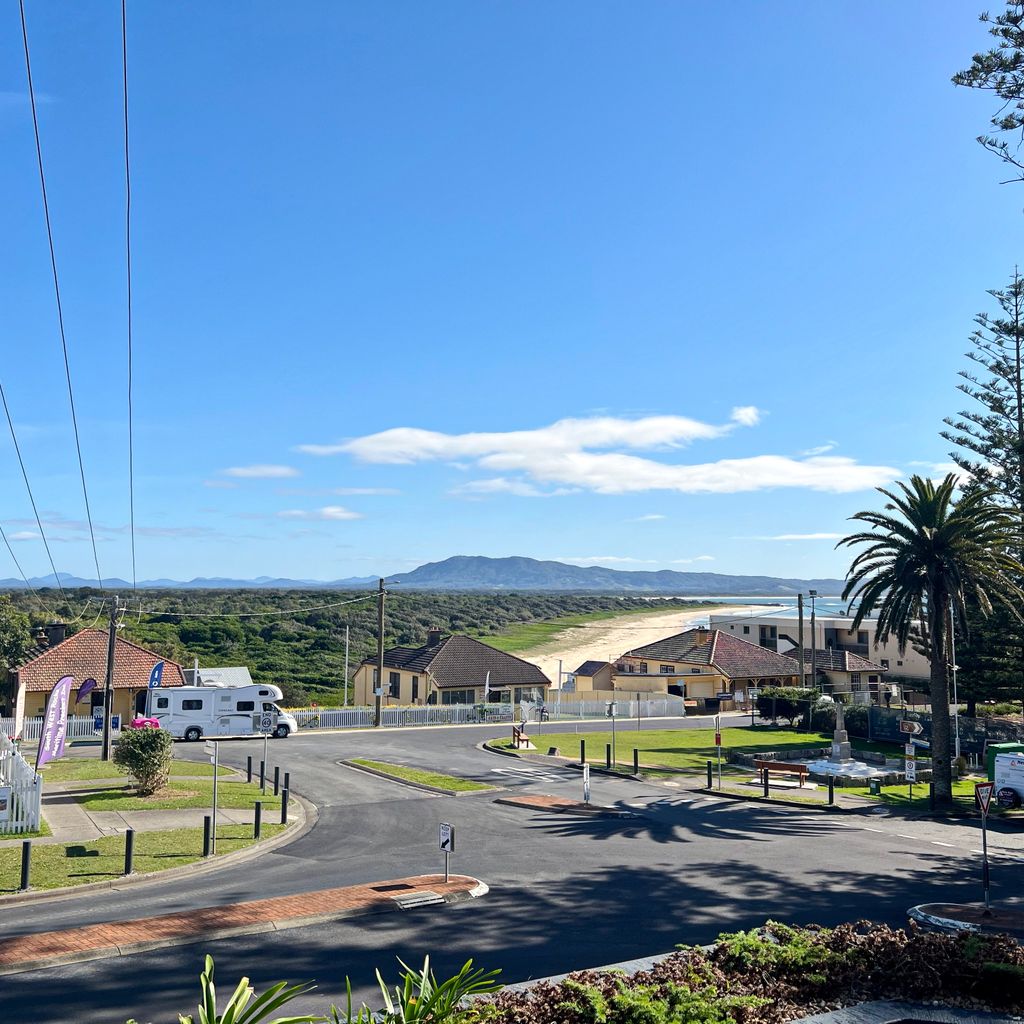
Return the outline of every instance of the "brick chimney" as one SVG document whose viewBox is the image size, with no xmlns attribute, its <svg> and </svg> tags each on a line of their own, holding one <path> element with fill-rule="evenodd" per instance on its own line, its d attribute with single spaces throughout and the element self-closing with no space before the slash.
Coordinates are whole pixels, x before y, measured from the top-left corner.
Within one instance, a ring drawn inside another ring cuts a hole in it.
<svg viewBox="0 0 1024 1024">
<path fill-rule="evenodd" d="M 435 647 L 439 645 L 441 641 L 443 630 L 438 627 L 430 627 L 427 631 L 427 647 Z"/>
<path fill-rule="evenodd" d="M 45 625 L 44 630 L 49 648 L 54 647 L 61 643 L 65 640 L 67 632 L 67 625 L 61 622 L 52 622 Z"/>
</svg>

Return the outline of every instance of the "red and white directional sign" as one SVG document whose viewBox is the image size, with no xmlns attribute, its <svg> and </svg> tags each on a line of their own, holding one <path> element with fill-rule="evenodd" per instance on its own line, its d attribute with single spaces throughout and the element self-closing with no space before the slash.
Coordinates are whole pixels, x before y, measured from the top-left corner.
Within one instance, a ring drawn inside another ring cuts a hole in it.
<svg viewBox="0 0 1024 1024">
<path fill-rule="evenodd" d="M 994 782 L 984 782 L 975 784 L 975 793 L 983 815 L 987 815 L 995 787 Z"/>
<path fill-rule="evenodd" d="M 919 722 L 908 720 L 902 720 L 899 724 L 900 732 L 911 735 L 917 735 L 923 732 L 923 726 Z"/>
</svg>

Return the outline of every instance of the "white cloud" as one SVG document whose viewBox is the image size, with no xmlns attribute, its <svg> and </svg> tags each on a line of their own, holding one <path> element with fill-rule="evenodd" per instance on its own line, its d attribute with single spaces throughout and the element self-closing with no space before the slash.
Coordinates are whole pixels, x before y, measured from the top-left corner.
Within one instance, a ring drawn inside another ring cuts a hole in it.
<svg viewBox="0 0 1024 1024">
<path fill-rule="evenodd" d="M 290 519 L 329 521 L 344 521 L 355 520 L 363 518 L 362 514 L 350 510 L 340 506 L 326 506 L 318 509 L 310 510 L 295 509 L 283 510 L 277 513 L 278 517 Z"/>
<path fill-rule="evenodd" d="M 664 520 L 668 517 L 663 514 L 645 514 L 627 521 L 636 522 L 650 522 L 655 521 Z"/>
<path fill-rule="evenodd" d="M 587 490 L 604 495 L 659 490 L 687 493 L 740 493 L 787 486 L 842 494 L 890 484 L 900 472 L 889 466 L 859 464 L 853 458 L 821 455 L 802 458 L 769 454 L 692 464 L 659 461 L 626 452 L 589 449 L 673 450 L 698 439 L 716 439 L 730 433 L 738 424 L 753 425 L 759 417 L 754 407 L 742 407 L 734 411 L 732 424 L 713 425 L 678 416 L 658 416 L 629 420 L 611 418 L 567 419 L 536 430 L 453 435 L 407 427 L 396 428 L 334 445 L 303 445 L 299 450 L 319 455 L 347 453 L 364 462 L 401 464 L 461 458 L 474 458 L 477 467 L 496 473 L 503 484 L 484 486 L 509 488 L 509 481 L 519 481 L 523 488 L 537 485 Z"/>
<path fill-rule="evenodd" d="M 829 441 L 821 445 L 803 451 L 799 454 L 804 457 L 809 457 L 821 455 L 831 451 L 837 447 L 837 442 Z"/>
<path fill-rule="evenodd" d="M 761 414 L 759 409 L 754 406 L 743 406 L 732 409 L 731 418 L 734 422 L 744 426 L 750 427 L 755 426 L 760 422 Z"/>
<path fill-rule="evenodd" d="M 670 564 L 689 564 L 713 561 L 715 560 L 714 556 L 706 555 L 702 555 L 691 558 L 673 559 Z"/>
<path fill-rule="evenodd" d="M 21 542 L 41 539 L 41 535 L 37 532 L 32 530 L 22 530 L 7 534 L 8 540 Z"/>
<path fill-rule="evenodd" d="M 258 464 L 249 466 L 231 467 L 222 471 L 225 475 L 238 478 L 267 479 L 292 478 L 300 475 L 300 471 L 290 466 L 267 464 Z"/>
<path fill-rule="evenodd" d="M 459 496 L 481 496 L 493 494 L 508 494 L 521 497 L 550 497 L 571 493 L 573 489 L 565 488 L 557 488 L 553 490 L 543 491 L 521 479 L 510 479 L 502 477 L 471 481 L 453 488 L 450 493 Z"/>
<path fill-rule="evenodd" d="M 784 534 L 769 536 L 757 536 L 746 538 L 737 538 L 761 541 L 810 541 L 825 540 L 829 541 L 842 539 L 846 534 L 841 533 L 821 532 L 815 533 L 802 533 Z"/>
<path fill-rule="evenodd" d="M 282 495 L 315 497 L 320 496 L 389 496 L 398 495 L 402 492 L 396 488 L 354 487 L 313 488 L 279 487 L 275 489 L 275 493 Z"/>
</svg>

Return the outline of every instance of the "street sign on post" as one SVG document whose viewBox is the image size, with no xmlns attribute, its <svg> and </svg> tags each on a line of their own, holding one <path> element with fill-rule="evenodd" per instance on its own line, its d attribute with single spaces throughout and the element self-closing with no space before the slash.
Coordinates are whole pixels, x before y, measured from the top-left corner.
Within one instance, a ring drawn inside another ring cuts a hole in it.
<svg viewBox="0 0 1024 1024">
<path fill-rule="evenodd" d="M 589 763 L 585 763 L 583 766 L 583 784 L 584 800 L 585 804 L 589 804 L 591 796 L 590 767 Z"/>
<path fill-rule="evenodd" d="M 439 848 L 444 852 L 445 858 L 445 882 L 449 882 L 449 861 L 451 853 L 455 851 L 455 841 L 456 837 L 455 828 L 452 824 L 443 822 L 439 824 Z"/>
<path fill-rule="evenodd" d="M 990 881 L 989 864 L 987 852 L 987 817 L 995 785 L 992 781 L 975 784 L 975 791 L 977 800 L 981 809 L 982 817 L 982 875 L 985 909 L 990 911 Z"/>
<path fill-rule="evenodd" d="M 718 788 L 721 791 L 722 783 L 722 761 L 721 730 L 721 719 L 720 715 L 715 715 L 714 719 L 715 735 L 715 742 L 717 754 L 717 766 Z"/>
<path fill-rule="evenodd" d="M 211 828 L 211 843 L 210 848 L 211 854 L 216 854 L 218 786 L 219 763 L 219 741 L 207 740 L 204 745 L 204 752 L 210 756 L 210 760 L 213 766 L 213 782 Z"/>
<path fill-rule="evenodd" d="M 918 735 L 923 732 L 923 727 L 920 722 L 909 720 L 902 720 L 899 724 L 900 732 L 906 734 L 913 736 Z"/>
</svg>

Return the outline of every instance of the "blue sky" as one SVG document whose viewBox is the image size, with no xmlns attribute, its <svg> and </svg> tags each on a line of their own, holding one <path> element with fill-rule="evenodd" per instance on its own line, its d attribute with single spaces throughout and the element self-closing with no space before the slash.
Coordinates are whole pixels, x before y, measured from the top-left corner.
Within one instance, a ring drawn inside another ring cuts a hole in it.
<svg viewBox="0 0 1024 1024">
<path fill-rule="evenodd" d="M 268 575 L 327 579 L 395 572 L 455 554 L 525 555 L 631 568 L 672 568 L 796 576 L 844 574 L 849 557 L 832 549 L 850 514 L 877 502 L 872 488 L 948 462 L 940 420 L 963 406 L 955 387 L 972 321 L 1019 259 L 1024 193 L 972 139 L 986 127 L 992 101 L 948 82 L 988 40 L 969 2 L 562 4 L 131 3 L 129 25 L 133 175 L 136 517 L 139 578 Z M 102 574 L 130 578 L 119 4 L 27 1 L 29 29 L 70 354 Z M 58 569 L 91 574 L 36 173 L 16 2 L 0 5 L 0 328 L 3 380 Z M 1 520 L 28 574 L 49 571 L 9 438 L 0 439 Z"/>
</svg>

